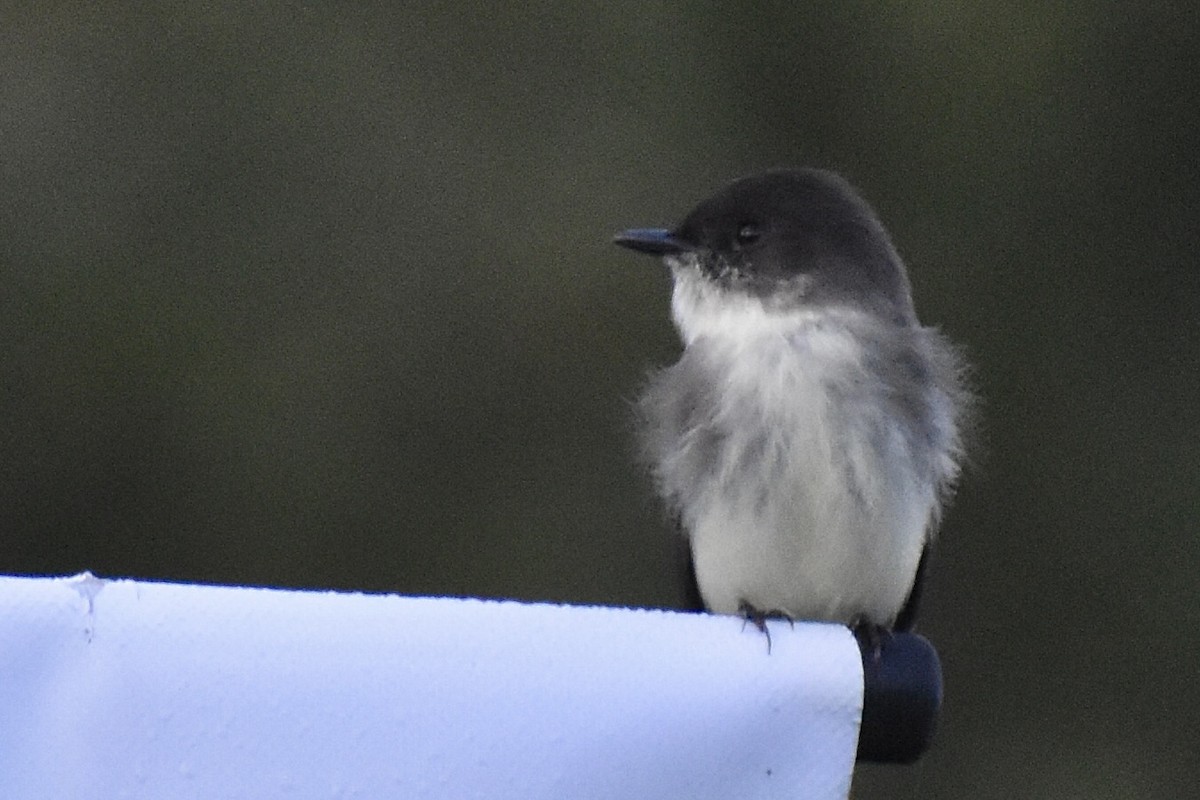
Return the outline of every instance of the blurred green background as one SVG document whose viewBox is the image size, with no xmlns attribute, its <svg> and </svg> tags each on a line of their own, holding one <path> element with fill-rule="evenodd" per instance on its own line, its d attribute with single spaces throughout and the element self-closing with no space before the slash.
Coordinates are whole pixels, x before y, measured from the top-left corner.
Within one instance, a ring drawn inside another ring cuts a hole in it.
<svg viewBox="0 0 1200 800">
<path fill-rule="evenodd" d="M 770 166 L 811 164 L 842 170 L 879 210 L 909 264 L 920 315 L 969 348 L 987 406 L 984 450 L 945 526 L 921 625 L 943 656 L 948 698 L 935 749 L 915 768 L 862 768 L 856 797 L 1178 798 L 1200 784 L 1200 524 L 1200 276 L 1193 257 L 1200 242 L 1200 30 L 1193 4 L 1013 3 L 968 8 L 946 2 L 793 4 L 440 4 L 418 9 L 275 4 L 4 4 L 0 8 L 0 414 L 0 572 L 61 574 L 82 570 L 145 578 L 667 606 L 682 602 L 668 535 L 644 477 L 632 466 L 629 404 L 647 368 L 676 356 L 665 270 L 609 245 L 612 232 L 627 226 L 669 224 L 729 178 Z"/>
</svg>

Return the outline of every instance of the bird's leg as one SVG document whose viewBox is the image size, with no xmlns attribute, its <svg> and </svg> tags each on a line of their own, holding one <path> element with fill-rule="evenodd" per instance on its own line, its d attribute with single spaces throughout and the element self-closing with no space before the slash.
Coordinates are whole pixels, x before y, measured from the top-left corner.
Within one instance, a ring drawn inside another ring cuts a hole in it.
<svg viewBox="0 0 1200 800">
<path fill-rule="evenodd" d="M 871 655 L 872 659 L 876 664 L 880 660 L 883 646 L 892 635 L 892 631 L 886 626 L 864 619 L 860 619 L 849 626 L 864 653 Z"/>
<path fill-rule="evenodd" d="M 743 618 L 743 627 L 748 622 L 752 624 L 766 636 L 768 655 L 771 651 L 771 635 L 766 623 L 768 619 L 786 619 L 790 626 L 794 628 L 794 618 L 785 611 L 777 609 L 771 610 L 760 610 L 744 599 L 739 604 L 739 613 Z"/>
</svg>

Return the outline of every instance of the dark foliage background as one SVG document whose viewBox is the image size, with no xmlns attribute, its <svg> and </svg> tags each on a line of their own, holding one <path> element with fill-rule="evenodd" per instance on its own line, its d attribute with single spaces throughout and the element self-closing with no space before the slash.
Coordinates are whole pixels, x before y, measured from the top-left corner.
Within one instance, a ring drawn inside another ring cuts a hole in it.
<svg viewBox="0 0 1200 800">
<path fill-rule="evenodd" d="M 675 356 L 665 272 L 608 244 L 619 227 L 669 223 L 727 179 L 765 166 L 811 164 L 843 170 L 879 209 L 909 263 L 921 315 L 970 348 L 987 408 L 986 452 L 947 520 L 922 627 L 942 652 L 949 696 L 935 750 L 917 767 L 861 769 L 857 797 L 1180 798 L 1200 782 L 1199 649 L 1200 324 L 1197 16 L 1189 3 L 1006 3 L 967 9 L 951 3 L 737 3 L 443 4 L 69 4 L 3 2 L 0 30 L 0 572 L 57 574 L 83 570 L 146 578 L 668 606 L 680 603 L 667 535 L 645 483 L 630 463 L 628 403 L 646 368 Z"/>
</svg>

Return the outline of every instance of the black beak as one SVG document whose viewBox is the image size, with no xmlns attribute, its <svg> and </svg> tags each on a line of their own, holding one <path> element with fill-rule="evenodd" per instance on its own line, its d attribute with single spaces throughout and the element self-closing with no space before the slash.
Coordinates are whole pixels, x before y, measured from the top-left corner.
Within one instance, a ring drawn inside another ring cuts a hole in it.
<svg viewBox="0 0 1200 800">
<path fill-rule="evenodd" d="M 638 252 L 654 255 L 663 255 L 676 254 L 689 250 L 690 246 L 676 238 L 671 231 L 664 229 L 630 229 L 617 234 L 614 238 L 614 243 Z"/>
</svg>

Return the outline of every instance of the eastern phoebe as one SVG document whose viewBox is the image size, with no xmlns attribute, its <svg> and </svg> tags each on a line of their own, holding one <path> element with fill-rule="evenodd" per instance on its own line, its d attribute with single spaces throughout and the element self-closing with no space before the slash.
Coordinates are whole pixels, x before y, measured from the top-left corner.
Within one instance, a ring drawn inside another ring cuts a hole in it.
<svg viewBox="0 0 1200 800">
<path fill-rule="evenodd" d="M 845 180 L 824 170 L 775 170 L 737 180 L 700 204 L 674 230 L 632 229 L 615 236 L 616 244 L 663 258 L 673 276 L 672 316 L 685 347 L 678 362 L 653 374 L 638 402 L 642 445 L 659 493 L 686 533 L 700 595 L 709 611 L 744 615 L 762 627 L 764 617 L 834 621 L 870 631 L 910 628 L 928 547 L 961 470 L 964 428 L 971 404 L 960 353 L 937 331 L 918 323 L 904 266 L 876 214 Z"/>
</svg>

